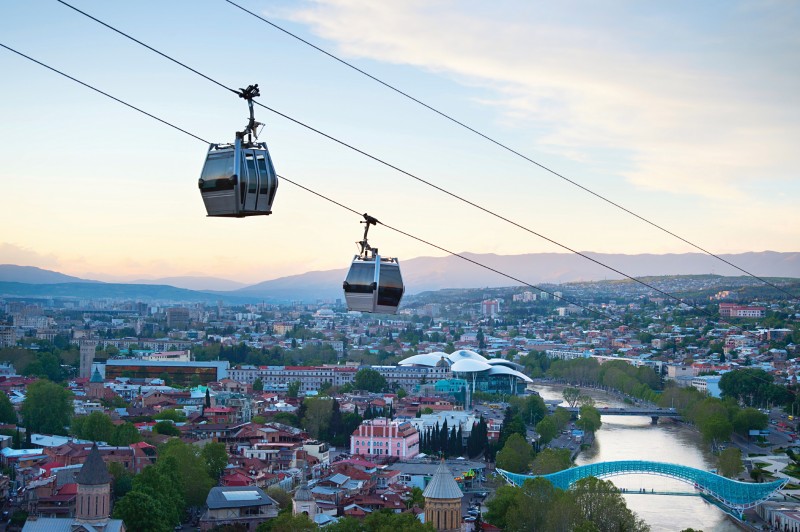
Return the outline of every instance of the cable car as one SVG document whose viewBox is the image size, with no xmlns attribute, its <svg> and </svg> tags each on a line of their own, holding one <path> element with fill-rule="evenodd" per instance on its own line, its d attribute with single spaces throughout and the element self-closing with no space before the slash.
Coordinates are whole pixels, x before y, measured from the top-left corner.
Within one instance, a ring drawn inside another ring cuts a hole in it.
<svg viewBox="0 0 800 532">
<path fill-rule="evenodd" d="M 404 287 L 398 259 L 394 258 L 380 257 L 377 248 L 372 248 L 367 241 L 367 235 L 370 225 L 376 225 L 379 221 L 364 213 L 365 222 L 360 222 L 366 224 L 363 240 L 358 243 L 361 249 L 360 253 L 354 256 L 343 286 L 348 310 L 375 313 L 396 314 L 404 292 Z"/>
<path fill-rule="evenodd" d="M 254 118 L 252 99 L 260 95 L 258 85 L 252 85 L 245 89 L 241 89 L 238 95 L 248 101 L 250 118 L 245 130 L 237 133 L 233 144 L 210 144 L 198 185 L 209 217 L 242 217 L 258 215 L 268 215 L 272 213 L 272 206 L 278 185 L 278 179 L 266 143 L 257 141 L 256 128 L 260 125 Z"/>
</svg>

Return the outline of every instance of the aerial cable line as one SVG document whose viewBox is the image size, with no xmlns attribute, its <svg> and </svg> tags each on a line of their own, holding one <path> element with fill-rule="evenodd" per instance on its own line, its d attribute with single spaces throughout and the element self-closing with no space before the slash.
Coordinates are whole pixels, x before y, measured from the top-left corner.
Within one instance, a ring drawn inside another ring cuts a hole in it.
<svg viewBox="0 0 800 532">
<path fill-rule="evenodd" d="M 396 93 L 410 100 L 458 126 L 467 130 L 489 142 L 553 175 L 616 208 L 621 210 L 643 222 L 734 268 L 739 271 L 794 298 L 794 295 L 766 279 L 752 273 L 722 257 L 629 209 L 603 195 L 541 163 L 500 141 L 484 133 L 387 82 L 377 77 L 332 53 L 231 0 L 223 0 L 231 5 L 310 47 L 349 68 L 361 74 Z"/>
<path fill-rule="evenodd" d="M 598 315 L 611 321 L 626 325 L 623 321 L 596 309 L 582 305 L 562 296 L 558 296 L 553 292 L 524 281 L 502 271 L 443 247 L 388 224 L 383 223 L 376 219 L 370 217 L 374 222 L 402 235 L 493 272 L 526 286 L 541 291 L 591 313 Z M 129 103 L 59 70 L 4 44 L 0 42 L 0 46 L 47 69 L 130 108 L 148 117 L 158 121 L 176 130 L 186 134 L 206 144 L 210 143 L 187 130 L 173 124 Z M 293 185 L 352 213 L 364 218 L 368 216 L 344 204 L 301 184 L 280 175 L 279 178 Z M 635 327 L 628 326 L 633 330 L 645 332 Z"/>
<path fill-rule="evenodd" d="M 374 220 L 386 228 L 483 268 L 520 283 L 525 286 L 541 291 L 591 313 L 607 319 L 612 322 L 620 323 L 633 331 L 642 332 L 648 332 L 643 329 L 627 324 L 622 320 L 596 309 L 582 305 L 562 296 L 558 296 L 554 293 L 505 273 L 461 254 L 450 250 L 387 224 Z M 0 43 L 0 47 L 4 48 L 18 55 L 111 99 L 161 123 L 201 141 L 205 144 L 209 144 L 209 142 L 187 130 L 173 124 L 90 85 L 12 48 Z M 284 176 L 278 176 L 283 180 L 322 199 L 361 217 L 368 216 L 325 195 L 289 179 Z M 717 322 L 731 326 L 735 326 L 722 318 Z"/>
<path fill-rule="evenodd" d="M 626 278 L 650 289 L 668 298 L 687 305 L 702 313 L 706 311 L 676 296 L 638 279 L 606 264 L 586 254 L 562 244 L 527 227 L 463 197 L 458 195 L 386 161 L 311 126 L 301 121 L 259 102 L 253 102 L 257 105 L 292 122 L 318 134 L 371 159 L 385 166 L 401 173 L 426 185 L 495 217 L 581 257 L 616 273 Z M 56 1 L 91 19 L 119 34 L 141 45 L 163 57 L 179 65 L 224 89 L 239 95 L 239 92 L 189 66 L 182 62 L 152 47 L 122 31 L 71 5 L 63 0 Z M 791 297 L 796 297 L 785 290 L 779 289 Z"/>
</svg>

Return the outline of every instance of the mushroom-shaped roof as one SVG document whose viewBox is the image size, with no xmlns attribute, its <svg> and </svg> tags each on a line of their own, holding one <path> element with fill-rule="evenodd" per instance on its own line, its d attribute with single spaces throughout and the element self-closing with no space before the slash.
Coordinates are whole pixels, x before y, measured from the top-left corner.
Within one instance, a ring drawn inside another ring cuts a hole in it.
<svg viewBox="0 0 800 532">
<path fill-rule="evenodd" d="M 491 365 L 498 365 L 505 366 L 518 371 L 522 370 L 523 366 L 512 361 L 500 358 L 494 358 L 486 361 Z"/>
<path fill-rule="evenodd" d="M 430 482 L 425 489 L 422 496 L 427 499 L 460 499 L 464 496 L 443 459 L 441 463 L 435 472 Z"/>
<path fill-rule="evenodd" d="M 398 365 L 403 366 L 422 366 L 435 367 L 442 357 L 447 355 L 443 353 L 435 352 L 433 353 L 427 353 L 414 355 L 398 362 Z"/>
<path fill-rule="evenodd" d="M 459 373 L 468 373 L 485 371 L 492 369 L 492 366 L 484 361 L 466 358 L 456 361 L 451 367 L 451 371 Z"/>
<path fill-rule="evenodd" d="M 526 382 L 534 382 L 528 376 L 520 372 L 503 365 L 495 365 L 490 367 L 489 375 L 509 375 L 514 376 Z"/>
<path fill-rule="evenodd" d="M 446 356 L 453 362 L 460 360 L 468 359 L 477 360 L 481 361 L 486 362 L 487 359 L 481 355 L 473 351 L 469 350 L 458 350 Z"/>
</svg>

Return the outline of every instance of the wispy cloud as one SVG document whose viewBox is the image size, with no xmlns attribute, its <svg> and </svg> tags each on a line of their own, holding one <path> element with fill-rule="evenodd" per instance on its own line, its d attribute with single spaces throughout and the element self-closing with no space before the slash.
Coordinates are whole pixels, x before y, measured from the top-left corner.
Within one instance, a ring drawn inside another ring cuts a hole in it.
<svg viewBox="0 0 800 532">
<path fill-rule="evenodd" d="M 672 3 L 668 6 L 620 2 L 591 6 L 587 3 L 540 4 L 516 3 L 470 3 L 443 1 L 375 2 L 352 0 L 320 0 L 283 15 L 308 25 L 317 35 L 334 43 L 342 55 L 420 67 L 489 89 L 495 96 L 481 101 L 500 108 L 509 123 L 542 131 L 530 149 L 548 151 L 579 160 L 594 149 L 616 150 L 616 171 L 639 188 L 728 200 L 746 200 L 745 184 L 767 178 L 780 181 L 794 179 L 800 163 L 796 142 L 800 135 L 800 75 L 796 67 L 800 54 L 796 31 L 785 31 L 800 18 L 795 3 Z"/>
<path fill-rule="evenodd" d="M 54 254 L 46 254 L 40 253 L 28 247 L 21 246 L 10 242 L 2 242 L 0 245 L 0 263 L 39 267 L 42 268 L 49 268 L 58 267 L 61 263 L 58 257 Z"/>
</svg>

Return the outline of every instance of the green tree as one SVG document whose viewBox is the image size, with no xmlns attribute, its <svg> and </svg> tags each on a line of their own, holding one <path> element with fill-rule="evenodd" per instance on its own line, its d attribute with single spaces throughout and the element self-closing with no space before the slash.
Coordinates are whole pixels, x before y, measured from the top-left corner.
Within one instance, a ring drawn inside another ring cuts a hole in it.
<svg viewBox="0 0 800 532">
<path fill-rule="evenodd" d="M 354 385 L 355 389 L 372 392 L 383 392 L 388 388 L 386 380 L 381 374 L 374 370 L 369 368 L 363 368 L 356 373 L 354 381 Z"/>
<path fill-rule="evenodd" d="M 769 419 L 767 415 L 754 408 L 749 407 L 740 410 L 734 414 L 733 421 L 733 428 L 736 433 L 747 436 L 750 430 L 761 430 L 767 428 Z"/>
<path fill-rule="evenodd" d="M 267 494 L 274 500 L 278 503 L 280 510 L 291 509 L 292 505 L 292 496 L 288 492 L 281 488 L 277 486 L 270 486 L 267 490 Z"/>
<path fill-rule="evenodd" d="M 80 416 L 73 418 L 70 428 L 73 434 L 79 438 L 94 441 L 110 442 L 115 432 L 115 428 L 109 416 L 101 412 L 96 411 L 84 416 Z"/>
<path fill-rule="evenodd" d="M 585 518 L 595 525 L 600 532 L 637 531 L 647 531 L 649 527 L 627 508 L 625 501 L 618 488 L 609 481 L 604 481 L 591 476 L 577 481 L 570 490 L 575 501 L 580 508 Z"/>
<path fill-rule="evenodd" d="M 730 478 L 736 477 L 744 470 L 740 449 L 734 447 L 730 447 L 721 452 L 718 458 L 718 470 L 721 475 Z"/>
<path fill-rule="evenodd" d="M 208 475 L 206 463 L 202 458 L 200 449 L 196 446 L 185 443 L 179 439 L 172 439 L 159 447 L 159 463 L 168 458 L 174 459 L 176 471 L 180 479 L 191 479 L 183 484 L 183 494 L 187 505 L 199 507 L 204 506 L 207 495 L 214 483 L 213 479 Z"/>
<path fill-rule="evenodd" d="M 497 468 L 503 469 L 515 473 L 524 473 L 528 471 L 533 453 L 532 446 L 520 435 L 515 433 L 510 436 L 501 450 L 497 453 L 496 462 Z"/>
<path fill-rule="evenodd" d="M 421 509 L 424 509 L 425 501 L 423 494 L 423 490 L 416 486 L 412 488 L 409 499 L 406 502 L 407 508 L 411 508 L 415 506 Z"/>
<path fill-rule="evenodd" d="M 570 407 L 574 408 L 577 404 L 579 398 L 581 394 L 580 388 L 566 387 L 563 391 L 563 397 Z"/>
<path fill-rule="evenodd" d="M 302 514 L 294 515 L 290 512 L 283 512 L 273 519 L 264 522 L 258 525 L 255 532 L 312 532 L 318 530 L 316 524 L 310 519 L 308 515 Z"/>
<path fill-rule="evenodd" d="M 155 433 L 167 436 L 172 436 L 179 437 L 181 434 L 180 430 L 172 422 L 167 420 L 157 422 L 153 428 L 153 430 Z"/>
<path fill-rule="evenodd" d="M 572 464 L 570 449 L 552 449 L 548 448 L 543 450 L 536 455 L 532 464 L 532 472 L 536 475 L 544 475 L 557 472 L 569 468 Z"/>
<path fill-rule="evenodd" d="M 262 392 L 264 388 L 263 382 L 261 378 L 257 378 L 254 382 L 252 386 L 252 388 L 254 392 Z"/>
<path fill-rule="evenodd" d="M 547 416 L 538 423 L 535 428 L 540 437 L 539 441 L 541 445 L 545 445 L 554 439 L 558 433 L 558 430 L 555 422 L 551 416 Z"/>
<path fill-rule="evenodd" d="M 55 383 L 45 380 L 38 380 L 27 387 L 26 397 L 21 408 L 21 413 L 25 421 L 25 425 L 29 431 L 40 433 L 64 435 L 67 433 L 66 428 L 69 423 L 71 414 L 73 410 L 71 392 Z"/>
<path fill-rule="evenodd" d="M 159 412 L 152 417 L 157 420 L 170 420 L 174 422 L 182 422 L 186 421 L 186 416 L 183 411 L 175 409 L 166 409 Z"/>
<path fill-rule="evenodd" d="M 507 485 L 502 485 L 496 490 L 495 495 L 487 503 L 487 510 L 485 517 L 487 521 L 502 530 L 508 530 L 507 519 L 509 512 L 516 504 L 520 489 L 516 487 Z"/>
<path fill-rule="evenodd" d="M 228 464 L 228 454 L 224 443 L 214 442 L 216 443 L 208 443 L 202 447 L 201 454 L 206 466 L 206 471 L 213 481 L 217 481 Z"/>
<path fill-rule="evenodd" d="M 577 425 L 586 432 L 593 433 L 599 429 L 602 423 L 600 413 L 594 406 L 585 405 L 580 407 L 579 414 L 579 418 Z"/>
<path fill-rule="evenodd" d="M 408 532 L 436 532 L 432 524 L 424 524 L 419 521 L 415 515 L 408 513 L 395 513 L 389 510 L 374 511 L 363 520 L 364 530 L 371 532 L 395 532 L 399 531 Z"/>
<path fill-rule="evenodd" d="M 559 432 L 565 428 L 571 419 L 572 415 L 566 408 L 557 406 L 553 414 L 553 420 L 555 421 L 557 428 Z"/>
<path fill-rule="evenodd" d="M 117 446 L 127 446 L 142 440 L 141 434 L 135 426 L 135 425 L 129 422 L 126 422 L 116 426 L 110 444 Z"/>
<path fill-rule="evenodd" d="M 296 398 L 298 397 L 301 384 L 300 381 L 294 381 L 289 383 L 287 387 L 287 396 L 290 398 Z"/>
<path fill-rule="evenodd" d="M 114 499 L 120 499 L 132 489 L 133 485 L 133 477 L 121 463 L 117 462 L 110 462 L 108 465 L 108 469 L 113 479 L 113 486 L 112 484 Z"/>
<path fill-rule="evenodd" d="M 140 491 L 131 491 L 115 504 L 113 512 L 113 518 L 124 520 L 126 530 L 133 532 L 154 532 L 169 531 L 173 528 L 165 518 L 164 512 L 159 501 L 147 493 Z"/>
<path fill-rule="evenodd" d="M 316 439 L 320 439 L 326 432 L 329 426 L 333 408 L 333 399 L 325 398 L 313 397 L 315 398 L 307 398 L 303 401 L 306 406 L 305 415 L 301 421 L 303 428 L 308 431 L 311 436 Z"/>
<path fill-rule="evenodd" d="M 300 421 L 296 415 L 292 413 L 288 412 L 280 412 L 271 417 L 272 421 L 299 428 L 301 426 Z"/>
<path fill-rule="evenodd" d="M 17 414 L 8 396 L 4 392 L 0 392 L 0 423 L 7 424 L 16 424 L 18 420 L 17 418 Z"/>
<path fill-rule="evenodd" d="M 703 420 L 699 427 L 704 440 L 715 445 L 719 442 L 728 440 L 733 430 L 733 425 L 728 419 L 726 415 L 717 413 Z"/>
</svg>

